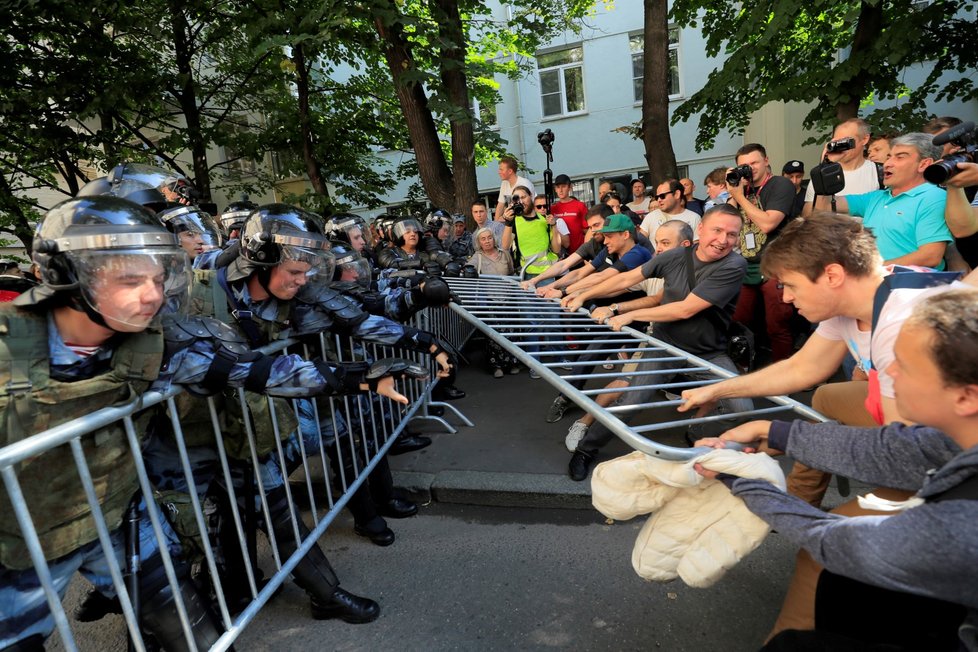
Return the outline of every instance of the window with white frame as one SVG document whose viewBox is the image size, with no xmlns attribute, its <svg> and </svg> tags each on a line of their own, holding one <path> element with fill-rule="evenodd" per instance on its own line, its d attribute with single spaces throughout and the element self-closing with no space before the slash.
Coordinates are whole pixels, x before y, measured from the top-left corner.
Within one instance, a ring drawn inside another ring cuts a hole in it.
<svg viewBox="0 0 978 652">
<path fill-rule="evenodd" d="M 631 53 L 634 97 L 635 102 L 642 102 L 644 71 L 644 34 L 636 34 L 629 37 L 629 48 Z M 668 92 L 670 99 L 682 97 L 679 72 L 679 46 L 680 32 L 678 27 L 672 27 L 668 29 L 669 43 L 669 66 L 670 70 Z"/>
<path fill-rule="evenodd" d="M 582 113 L 586 110 L 583 77 L 583 48 L 578 46 L 570 48 L 538 54 L 537 59 L 541 94 L 542 112 L 544 118 L 564 116 Z"/>
</svg>

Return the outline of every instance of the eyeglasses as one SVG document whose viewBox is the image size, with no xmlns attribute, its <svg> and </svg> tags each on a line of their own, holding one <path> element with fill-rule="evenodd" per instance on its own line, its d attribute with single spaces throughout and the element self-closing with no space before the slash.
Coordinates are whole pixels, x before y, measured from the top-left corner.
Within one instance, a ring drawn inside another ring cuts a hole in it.
<svg viewBox="0 0 978 652">
<path fill-rule="evenodd" d="M 658 200 L 663 200 L 670 195 L 674 193 L 670 192 L 666 192 L 664 193 L 660 193 L 655 195 L 654 197 Z"/>
</svg>

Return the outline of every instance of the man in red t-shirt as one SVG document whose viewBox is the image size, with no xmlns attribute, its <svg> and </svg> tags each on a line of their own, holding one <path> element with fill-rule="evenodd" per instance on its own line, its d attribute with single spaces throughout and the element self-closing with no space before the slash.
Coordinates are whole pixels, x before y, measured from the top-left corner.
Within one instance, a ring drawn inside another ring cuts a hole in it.
<svg viewBox="0 0 978 652">
<path fill-rule="evenodd" d="M 567 252 L 575 252 L 584 242 L 584 236 L 588 228 L 586 217 L 587 213 L 587 206 L 570 195 L 571 189 L 571 179 L 565 173 L 556 177 L 554 181 L 554 188 L 556 199 L 549 212 L 558 220 L 558 230 L 561 234 L 562 249 Z M 567 234 L 562 230 L 560 223 L 561 219 L 566 227 Z"/>
</svg>

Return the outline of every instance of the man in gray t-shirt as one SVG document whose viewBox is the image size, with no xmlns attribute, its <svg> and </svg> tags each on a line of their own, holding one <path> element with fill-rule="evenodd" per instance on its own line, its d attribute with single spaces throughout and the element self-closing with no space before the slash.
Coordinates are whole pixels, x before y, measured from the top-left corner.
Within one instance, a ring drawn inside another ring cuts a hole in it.
<svg viewBox="0 0 978 652">
<path fill-rule="evenodd" d="M 710 361 L 714 364 L 735 372 L 736 368 L 726 354 L 726 333 L 748 264 L 735 250 L 743 222 L 740 212 L 728 205 L 718 205 L 706 213 L 698 228 L 700 238 L 695 249 L 691 251 L 694 282 L 689 284 L 687 249 L 681 248 L 663 252 L 637 270 L 620 274 L 588 292 L 595 297 L 604 293 L 613 294 L 646 278 L 659 277 L 664 279 L 663 297 L 658 306 L 641 308 L 641 300 L 611 305 L 612 317 L 604 319 L 615 331 L 635 321 L 647 321 L 654 324 L 654 333 L 657 338 Z M 578 481 L 585 479 L 599 449 L 614 436 L 602 423 L 594 423 L 580 442 L 570 461 L 568 472 L 571 478 Z M 653 351 L 643 356 L 635 373 L 621 384 L 633 389 L 668 382 L 673 375 L 660 373 L 664 364 L 657 359 L 669 355 L 659 351 Z M 637 406 L 648 402 L 657 390 L 651 388 L 624 392 L 617 403 L 622 406 Z M 728 413 L 751 410 L 753 406 L 750 400 L 736 399 L 721 402 L 720 411 Z M 618 413 L 623 422 L 629 423 L 638 410 L 627 410 Z M 709 379 L 711 374 L 691 373 L 684 374 L 694 379 Z M 732 424 L 717 424 L 724 430 Z"/>
</svg>

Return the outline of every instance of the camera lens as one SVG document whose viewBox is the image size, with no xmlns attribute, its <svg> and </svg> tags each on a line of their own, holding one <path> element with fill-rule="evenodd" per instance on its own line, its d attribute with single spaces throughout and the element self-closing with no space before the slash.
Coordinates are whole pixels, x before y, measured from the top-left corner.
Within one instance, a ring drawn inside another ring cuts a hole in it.
<svg viewBox="0 0 978 652">
<path fill-rule="evenodd" d="M 947 157 L 943 160 L 937 163 L 932 164 L 925 169 L 923 175 L 926 181 L 936 185 L 944 184 L 947 180 L 958 172 L 957 164 L 963 162 L 973 162 L 973 156 L 967 153 L 959 153 Z"/>
</svg>

